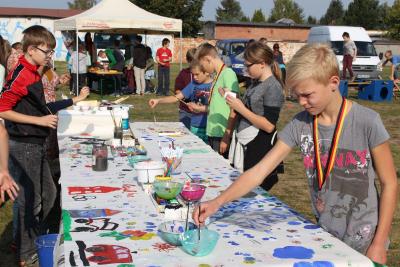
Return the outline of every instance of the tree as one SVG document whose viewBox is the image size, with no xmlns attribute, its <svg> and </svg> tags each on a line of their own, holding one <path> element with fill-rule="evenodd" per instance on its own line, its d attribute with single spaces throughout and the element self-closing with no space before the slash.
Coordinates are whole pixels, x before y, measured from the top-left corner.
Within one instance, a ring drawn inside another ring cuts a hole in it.
<svg viewBox="0 0 400 267">
<path fill-rule="evenodd" d="M 297 3 L 292 0 L 274 0 L 274 7 L 271 11 L 271 14 L 269 18 L 269 22 L 275 22 L 280 19 L 285 18 L 291 19 L 296 22 L 300 24 L 304 22 L 304 17 L 303 10 Z"/>
<path fill-rule="evenodd" d="M 377 25 L 379 24 L 379 20 L 377 12 L 379 7 L 379 0 L 355 0 L 350 3 L 346 12 L 343 20 L 345 25 L 361 26 L 367 29 L 376 29 Z"/>
<path fill-rule="evenodd" d="M 258 9 L 254 11 L 251 21 L 253 22 L 260 23 L 266 22 L 266 19 L 264 14 L 261 9 Z"/>
<path fill-rule="evenodd" d="M 239 20 L 242 22 L 250 22 L 250 18 L 246 16 L 244 16 Z"/>
<path fill-rule="evenodd" d="M 332 0 L 325 14 L 320 20 L 320 24 L 325 25 L 342 25 L 343 23 L 343 17 L 345 13 L 343 7 L 341 0 Z"/>
<path fill-rule="evenodd" d="M 318 24 L 317 20 L 316 18 L 312 16 L 308 16 L 307 20 L 307 24 L 311 25 L 315 25 Z"/>
<path fill-rule="evenodd" d="M 391 8 L 386 2 L 379 6 L 378 11 L 378 25 L 376 25 L 376 29 L 378 29 L 383 30 L 388 28 L 389 26 L 388 22 L 387 24 L 387 19 L 391 10 Z"/>
<path fill-rule="evenodd" d="M 239 2 L 236 0 L 222 0 L 221 2 L 221 6 L 217 8 L 216 13 L 216 20 L 219 21 L 231 22 L 236 21 L 240 21 L 243 19 L 244 15 Z"/>
<path fill-rule="evenodd" d="M 72 2 L 68 2 L 69 9 L 73 9 L 84 10 L 89 9 L 95 5 L 96 4 L 96 0 L 75 0 Z"/>
<path fill-rule="evenodd" d="M 393 5 L 388 13 L 387 18 L 385 22 L 388 26 L 388 35 L 393 38 L 397 40 L 400 40 L 400 0 L 395 0 L 394 4 Z"/>
<path fill-rule="evenodd" d="M 147 11 L 163 16 L 181 19 L 183 23 L 182 27 L 184 36 L 196 36 L 201 29 L 204 24 L 200 21 L 200 17 L 202 17 L 202 11 L 204 0 L 129 0 Z"/>
</svg>

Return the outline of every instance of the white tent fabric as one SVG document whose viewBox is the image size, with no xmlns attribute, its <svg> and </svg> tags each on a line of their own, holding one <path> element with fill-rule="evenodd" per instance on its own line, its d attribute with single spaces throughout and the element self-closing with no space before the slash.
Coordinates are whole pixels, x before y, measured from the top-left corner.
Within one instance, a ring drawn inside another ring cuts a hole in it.
<svg viewBox="0 0 400 267">
<path fill-rule="evenodd" d="M 128 0 L 104 0 L 93 7 L 77 15 L 70 17 L 54 21 L 54 29 L 61 31 L 83 31 L 87 32 L 91 31 L 114 32 L 133 32 L 137 33 L 146 32 L 150 33 L 155 32 L 182 32 L 182 20 L 160 16 L 149 12 L 133 4 Z"/>
</svg>

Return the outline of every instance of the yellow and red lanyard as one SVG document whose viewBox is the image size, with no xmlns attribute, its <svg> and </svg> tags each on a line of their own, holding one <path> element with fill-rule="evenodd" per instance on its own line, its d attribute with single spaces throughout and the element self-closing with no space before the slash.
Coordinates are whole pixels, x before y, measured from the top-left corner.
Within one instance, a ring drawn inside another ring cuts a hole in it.
<svg viewBox="0 0 400 267">
<path fill-rule="evenodd" d="M 338 145 L 342 131 L 343 126 L 346 114 L 347 100 L 343 98 L 336 124 L 332 140 L 328 158 L 324 172 L 322 166 L 319 146 L 318 126 L 317 116 L 313 116 L 313 137 L 315 158 L 317 173 L 319 191 L 325 182 L 334 166 Z"/>
<path fill-rule="evenodd" d="M 212 83 L 212 84 L 209 97 L 208 100 L 208 104 L 210 104 L 212 96 L 216 82 L 217 82 L 220 75 L 222 71 L 225 66 L 225 64 L 223 64 L 219 70 Z"/>
</svg>

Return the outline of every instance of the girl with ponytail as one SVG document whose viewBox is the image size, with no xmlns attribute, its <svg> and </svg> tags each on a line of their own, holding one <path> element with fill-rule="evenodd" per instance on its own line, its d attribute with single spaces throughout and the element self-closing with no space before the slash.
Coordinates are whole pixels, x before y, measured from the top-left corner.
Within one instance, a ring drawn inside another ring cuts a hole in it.
<svg viewBox="0 0 400 267">
<path fill-rule="evenodd" d="M 249 169 L 261 160 L 273 146 L 276 134 L 276 126 L 281 108 L 284 102 L 284 97 L 279 66 L 276 65 L 273 58 L 273 51 L 266 45 L 260 42 L 254 42 L 247 47 L 244 53 L 244 63 L 248 73 L 253 80 L 252 84 L 249 86 L 241 100 L 228 95 L 226 99 L 227 104 L 236 111 L 236 121 L 230 149 L 229 158 L 236 168 L 242 171 Z M 275 170 L 261 185 L 265 190 L 269 190 L 278 181 L 277 170 Z"/>
</svg>

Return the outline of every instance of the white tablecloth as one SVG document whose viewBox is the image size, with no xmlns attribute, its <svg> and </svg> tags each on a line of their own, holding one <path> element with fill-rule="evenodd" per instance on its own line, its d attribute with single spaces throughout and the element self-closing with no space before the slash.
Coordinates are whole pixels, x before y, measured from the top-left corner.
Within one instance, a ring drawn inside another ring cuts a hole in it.
<svg viewBox="0 0 400 267">
<path fill-rule="evenodd" d="M 208 228 L 219 232 L 220 237 L 216 247 L 210 255 L 203 257 L 194 257 L 187 254 L 180 248 L 166 244 L 157 234 L 157 226 L 164 221 L 163 215 L 158 213 L 149 196 L 137 182 L 135 172 L 128 162 L 126 157 L 116 157 L 109 161 L 108 172 L 94 172 L 91 168 L 91 146 L 61 135 L 59 139 L 62 176 L 62 197 L 64 241 L 57 249 L 56 264 L 60 266 L 93 266 L 97 265 L 121 267 L 136 266 L 225 266 L 324 267 L 366 267 L 374 265 L 367 258 L 305 219 L 299 214 L 273 196 L 260 189 L 256 189 L 246 197 L 227 205 L 211 218 Z M 159 146 L 167 145 L 174 139 L 174 145 L 184 147 L 183 172 L 173 178 L 185 180 L 200 177 L 209 181 L 203 200 L 211 199 L 216 196 L 240 174 L 229 165 L 225 159 L 213 151 L 198 138 L 190 133 L 179 123 L 150 123 L 138 122 L 131 125 L 135 135 L 148 151 L 148 155 L 153 159 L 160 159 Z M 159 137 L 158 132 L 163 130 L 182 131 L 184 135 L 177 137 Z"/>
</svg>

